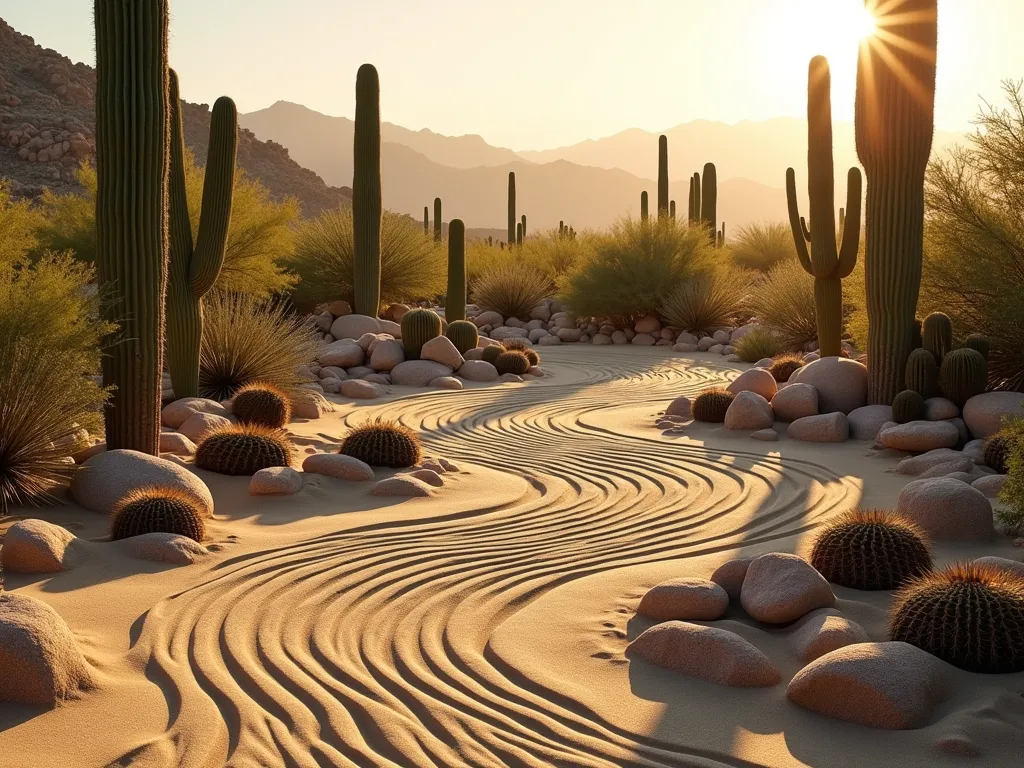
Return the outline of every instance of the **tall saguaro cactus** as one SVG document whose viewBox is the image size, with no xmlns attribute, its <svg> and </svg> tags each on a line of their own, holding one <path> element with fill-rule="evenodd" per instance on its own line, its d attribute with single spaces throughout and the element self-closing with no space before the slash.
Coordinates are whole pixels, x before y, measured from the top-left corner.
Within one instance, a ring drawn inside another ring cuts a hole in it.
<svg viewBox="0 0 1024 768">
<path fill-rule="evenodd" d="M 357 72 L 353 168 L 353 293 L 355 313 L 376 317 L 380 309 L 382 200 L 380 162 L 380 90 L 378 73 L 373 65 L 363 64 Z"/>
<path fill-rule="evenodd" d="M 122 0 L 94 0 L 96 41 L 97 85 L 96 95 L 97 181 L 96 223 L 99 290 L 112 297 L 103 307 L 104 320 L 120 323 L 124 341 L 109 348 L 102 361 L 104 385 L 115 387 L 110 406 L 105 413 L 107 449 L 131 449 L 155 455 L 159 452 L 160 420 L 166 278 L 168 254 L 169 74 L 167 59 L 168 5 L 166 0 L 127 3 Z"/>
<path fill-rule="evenodd" d="M 523 238 L 525 239 L 527 235 L 527 218 L 524 213 L 521 217 L 522 230 Z"/>
<path fill-rule="evenodd" d="M 465 258 L 465 227 L 462 220 L 457 218 L 450 221 L 449 225 L 448 248 L 448 282 L 445 309 L 445 319 L 449 324 L 454 321 L 466 319 L 467 286 Z"/>
<path fill-rule="evenodd" d="M 717 235 L 717 174 L 716 167 L 712 162 L 704 165 L 703 178 L 695 177 L 699 192 L 700 208 L 700 218 L 708 230 L 712 245 L 716 245 Z"/>
<path fill-rule="evenodd" d="M 442 216 L 442 202 L 440 198 L 436 197 L 433 204 L 434 214 L 434 222 L 433 235 L 435 242 L 441 242 L 442 238 L 443 219 Z"/>
<path fill-rule="evenodd" d="M 661 135 L 659 139 L 658 193 L 657 208 L 658 214 L 658 218 L 664 218 L 669 216 L 669 187 L 668 164 L 668 151 L 667 136 Z"/>
<path fill-rule="evenodd" d="M 424 235 L 429 235 L 430 231 L 429 224 L 429 207 L 424 205 L 424 216 L 423 220 L 424 224 Z"/>
<path fill-rule="evenodd" d="M 521 247 L 523 242 L 523 230 L 521 222 L 516 222 L 516 229 L 515 244 Z"/>
<path fill-rule="evenodd" d="M 508 242 L 510 245 L 516 242 L 516 181 L 514 172 L 509 172 L 508 181 Z"/>
<path fill-rule="evenodd" d="M 673 220 L 676 219 L 676 203 L 675 199 L 670 201 L 669 215 Z"/>
<path fill-rule="evenodd" d="M 936 75 L 937 0 L 890 0 L 876 19 L 879 33 L 862 43 L 858 63 L 855 120 L 857 153 L 867 175 L 865 275 L 869 324 L 869 398 L 871 403 L 888 404 L 902 390 L 906 364 L 912 348 L 922 269 L 925 173 L 932 145 Z M 851 209 L 846 217 L 848 227 L 855 214 Z M 865 0 L 869 8 L 875 0 Z"/>
<path fill-rule="evenodd" d="M 860 233 L 861 177 L 859 169 L 851 168 L 848 175 L 847 206 L 852 214 L 842 234 L 842 245 L 837 249 L 834 197 L 833 146 L 831 104 L 831 81 L 828 61 L 822 55 L 810 60 L 808 81 L 808 187 L 810 202 L 810 228 L 799 214 L 795 171 L 791 168 L 785 173 L 790 222 L 798 256 L 803 268 L 814 277 L 816 320 L 821 357 L 841 355 L 842 322 L 842 279 L 848 277 L 856 265 Z"/>
<path fill-rule="evenodd" d="M 648 193 L 645 189 L 641 194 L 641 204 L 640 211 L 641 221 L 647 222 L 649 215 L 649 202 Z"/>
<path fill-rule="evenodd" d="M 171 137 L 170 154 L 170 254 L 166 306 L 166 346 L 173 389 L 177 398 L 199 396 L 200 349 L 203 323 L 202 299 L 215 283 L 223 264 L 231 216 L 237 144 L 237 111 L 232 99 L 220 97 L 213 106 L 198 236 L 193 240 L 186 190 L 184 162 L 185 149 L 177 74 L 170 72 Z"/>
<path fill-rule="evenodd" d="M 700 222 L 702 218 L 701 213 L 702 199 L 701 178 L 699 172 L 695 172 L 691 180 L 691 199 L 692 209 L 690 219 L 690 223 L 695 223 Z"/>
</svg>

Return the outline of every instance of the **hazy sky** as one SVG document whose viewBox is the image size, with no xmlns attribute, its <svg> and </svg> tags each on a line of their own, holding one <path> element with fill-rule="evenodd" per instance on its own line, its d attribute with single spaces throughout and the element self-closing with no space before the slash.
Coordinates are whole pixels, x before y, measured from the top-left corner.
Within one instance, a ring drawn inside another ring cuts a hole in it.
<svg viewBox="0 0 1024 768">
<path fill-rule="evenodd" d="M 184 99 L 209 103 L 222 93 L 232 96 L 244 113 L 284 99 L 333 115 L 353 116 L 355 72 L 367 60 L 381 71 L 383 120 L 415 129 L 424 128 L 451 135 L 478 133 L 491 143 L 516 149 L 543 149 L 606 136 L 632 126 L 656 131 L 699 118 L 728 121 L 805 114 L 807 62 L 820 52 L 832 60 L 834 118 L 852 120 L 855 69 L 862 0 L 516 0 L 186 0 L 171 0 L 171 62 L 180 74 Z M 1023 0 L 940 0 L 939 79 L 936 122 L 939 129 L 966 130 L 982 97 L 998 100 L 1000 79 L 1024 77 Z M 94 62 L 91 0 L 0 0 L 0 16 L 20 31 L 78 61 Z"/>
</svg>

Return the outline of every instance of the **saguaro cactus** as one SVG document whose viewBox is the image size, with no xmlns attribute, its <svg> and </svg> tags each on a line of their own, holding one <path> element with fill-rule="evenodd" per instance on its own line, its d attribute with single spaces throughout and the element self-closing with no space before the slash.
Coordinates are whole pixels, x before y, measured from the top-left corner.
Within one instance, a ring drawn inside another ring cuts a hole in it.
<svg viewBox="0 0 1024 768">
<path fill-rule="evenodd" d="M 872 403 L 888 404 L 902 388 L 905 368 L 911 347 L 922 269 L 924 202 L 924 178 L 932 144 L 936 74 L 937 0 L 889 0 L 876 20 L 880 32 L 861 45 L 858 65 L 855 116 L 857 153 L 867 175 L 865 272 L 869 329 L 869 398 Z M 855 218 L 852 210 L 847 211 L 847 223 Z M 875 0 L 865 0 L 868 7 L 874 7 Z"/>
<path fill-rule="evenodd" d="M 376 317 L 380 307 L 380 248 L 382 211 L 380 157 L 380 90 L 377 70 L 371 64 L 363 64 L 357 72 L 354 144 L 353 207 L 353 236 L 354 256 L 353 281 L 354 307 L 356 313 Z"/>
<path fill-rule="evenodd" d="M 106 442 L 108 449 L 130 449 L 156 455 L 159 447 L 166 276 L 168 255 L 169 81 L 167 58 L 168 5 L 166 0 L 127 3 L 122 0 L 96 0 L 94 6 L 97 72 L 96 106 L 97 180 L 96 222 L 98 279 L 101 292 L 112 298 L 102 306 L 104 319 L 120 324 L 124 341 L 108 348 L 102 362 L 104 385 L 115 387 L 110 406 L 105 412 Z"/>
<path fill-rule="evenodd" d="M 669 214 L 670 218 L 675 219 L 676 217 L 676 201 L 671 199 L 670 204 L 670 209 Z"/>
<path fill-rule="evenodd" d="M 717 206 L 717 172 L 714 163 L 707 163 L 704 167 L 703 177 L 698 186 L 700 190 L 700 217 L 708 231 L 712 244 L 716 244 Z"/>
<path fill-rule="evenodd" d="M 648 193 L 645 189 L 641 194 L 641 205 L 640 212 L 641 220 L 645 222 L 648 220 L 649 214 L 649 202 Z"/>
<path fill-rule="evenodd" d="M 692 180 L 693 202 L 693 214 L 690 222 L 696 223 L 700 222 L 702 218 L 702 190 L 701 177 L 699 172 L 695 172 Z"/>
<path fill-rule="evenodd" d="M 442 210 L 442 202 L 440 198 L 436 197 L 433 204 L 434 212 L 434 225 L 433 234 L 435 242 L 440 242 L 442 239 L 442 229 L 443 225 Z"/>
<path fill-rule="evenodd" d="M 516 242 L 516 181 L 514 172 L 509 172 L 508 183 L 508 242 L 510 245 Z"/>
<path fill-rule="evenodd" d="M 184 162 L 185 150 L 177 75 L 171 70 L 170 77 L 171 139 L 170 152 L 170 254 L 166 306 L 166 346 L 173 389 L 177 398 L 198 396 L 200 357 L 203 317 L 201 300 L 214 285 L 223 264 L 231 216 L 237 143 L 237 111 L 232 99 L 220 97 L 213 106 L 198 236 L 193 242 L 186 190 Z"/>
<path fill-rule="evenodd" d="M 516 222 L 516 231 L 515 242 L 517 246 L 522 246 L 523 238 L 523 230 L 521 222 Z"/>
<path fill-rule="evenodd" d="M 811 60 L 809 67 L 808 92 L 808 189 L 810 201 L 810 228 L 800 215 L 797 196 L 795 170 L 787 169 L 786 182 L 790 222 L 798 256 L 804 269 L 815 278 L 814 285 L 816 317 L 820 355 L 824 357 L 840 355 L 843 318 L 841 281 L 853 271 L 857 260 L 860 234 L 861 176 L 859 169 L 851 168 L 848 175 L 847 206 L 851 213 L 843 232 L 841 246 L 837 249 L 834 198 L 833 152 L 829 65 L 825 57 L 819 56 Z"/>
<path fill-rule="evenodd" d="M 694 179 L 691 175 L 689 182 L 688 205 L 688 210 L 687 219 L 688 223 L 693 223 L 695 218 L 694 214 L 695 198 L 695 188 Z"/>
<path fill-rule="evenodd" d="M 448 283 L 445 310 L 445 318 L 449 324 L 454 321 L 466 319 L 467 284 L 465 258 L 465 227 L 462 219 L 452 219 L 449 224 L 448 251 Z"/>
<path fill-rule="evenodd" d="M 428 236 L 430 232 L 429 225 L 429 206 L 424 206 L 424 216 L 423 220 L 424 224 L 424 234 Z"/>
<path fill-rule="evenodd" d="M 527 235 L 527 218 L 524 213 L 521 217 L 522 231 L 524 240 Z"/>
<path fill-rule="evenodd" d="M 669 187 L 668 164 L 668 150 L 667 137 L 662 134 L 659 138 L 658 194 L 658 218 L 666 218 L 669 214 Z"/>
</svg>

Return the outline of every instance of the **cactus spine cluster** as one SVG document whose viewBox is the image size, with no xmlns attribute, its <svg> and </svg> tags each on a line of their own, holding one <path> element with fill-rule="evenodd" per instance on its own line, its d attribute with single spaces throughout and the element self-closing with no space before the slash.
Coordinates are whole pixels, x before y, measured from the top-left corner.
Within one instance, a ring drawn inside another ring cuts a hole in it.
<svg viewBox="0 0 1024 768">
<path fill-rule="evenodd" d="M 509 172 L 508 181 L 508 230 L 507 241 L 510 246 L 517 242 L 516 237 L 517 232 L 516 227 L 516 181 L 514 172 Z"/>
<path fill-rule="evenodd" d="M 919 293 L 922 268 L 924 205 L 924 177 L 932 145 L 936 74 L 937 0 L 892 0 L 876 20 L 885 33 L 860 48 L 857 77 L 855 124 L 858 157 L 867 174 L 865 267 L 871 362 L 869 369 L 869 401 L 887 405 L 903 388 L 903 378 L 912 343 L 912 330 Z M 870 9 L 876 0 L 865 0 Z"/>
<path fill-rule="evenodd" d="M 934 396 L 938 393 L 939 369 L 933 354 L 925 349 L 919 348 L 913 350 L 908 357 L 905 374 L 906 385 L 908 389 L 916 392 L 926 399 Z"/>
<path fill-rule="evenodd" d="M 112 513 L 111 540 L 119 540 L 151 533 L 164 533 L 180 535 L 201 542 L 205 536 L 205 508 L 190 495 L 173 488 L 150 487 L 133 491 L 117 503 Z"/>
<path fill-rule="evenodd" d="M 442 212 L 442 202 L 440 198 L 436 197 L 433 204 L 434 214 L 434 224 L 433 235 L 435 242 L 441 242 L 442 238 L 442 229 L 443 225 Z"/>
<path fill-rule="evenodd" d="M 724 423 L 726 413 L 734 398 L 734 394 L 723 388 L 712 388 L 703 391 L 694 400 L 692 410 L 695 420 L 710 423 Z"/>
<path fill-rule="evenodd" d="M 184 159 L 185 149 L 177 74 L 170 71 L 171 138 L 170 157 L 170 255 L 166 304 L 166 345 L 173 390 L 177 398 L 199 396 L 200 347 L 203 321 L 201 300 L 216 282 L 223 263 L 231 216 L 237 141 L 237 111 L 232 99 L 220 97 L 213 106 L 198 236 L 193 243 L 185 181 Z"/>
<path fill-rule="evenodd" d="M 170 136 L 169 73 L 167 62 L 168 6 L 166 0 L 130 4 L 119 0 L 96 0 L 94 9 L 97 65 L 96 122 L 98 182 L 96 208 L 97 272 L 101 294 L 112 297 L 102 308 L 104 320 L 119 324 L 124 340 L 106 350 L 102 360 L 104 385 L 114 387 L 110 403 L 104 414 L 107 445 L 109 449 L 130 449 L 154 455 L 159 453 L 161 392 L 165 322 L 166 273 L 168 257 L 168 185 Z"/>
<path fill-rule="evenodd" d="M 905 390 L 895 397 L 892 404 L 893 421 L 899 424 L 905 424 L 915 421 L 920 421 L 926 419 L 926 406 L 925 401 L 921 394 L 913 390 Z"/>
<path fill-rule="evenodd" d="M 448 252 L 448 282 L 445 309 L 445 318 L 450 323 L 454 321 L 465 320 L 466 314 L 467 288 L 465 253 L 465 227 L 462 219 L 453 219 L 449 225 Z"/>
<path fill-rule="evenodd" d="M 225 426 L 212 431 L 200 442 L 195 455 L 195 465 L 201 469 L 234 476 L 250 476 L 262 469 L 273 467 L 288 467 L 294 458 L 295 449 L 286 432 L 280 429 L 241 424 Z"/>
<path fill-rule="evenodd" d="M 445 332 L 445 336 L 451 341 L 460 354 L 465 355 L 467 351 L 476 347 L 479 341 L 479 333 L 476 325 L 471 322 L 464 319 L 460 319 L 450 322 Z"/>
<path fill-rule="evenodd" d="M 850 211 L 849 226 L 844 227 L 841 244 L 837 249 L 834 204 L 834 189 L 830 70 L 826 57 L 818 56 L 810 61 L 808 81 L 808 184 L 811 223 L 809 227 L 799 212 L 795 171 L 791 168 L 785 173 L 790 222 L 798 257 L 805 271 L 814 277 L 814 288 L 817 330 L 821 357 L 840 356 L 843 322 L 842 280 L 850 275 L 856 265 L 860 238 L 861 177 L 859 169 L 851 168 L 848 175 L 847 206 Z"/>
<path fill-rule="evenodd" d="M 409 311 L 403 316 L 401 321 L 402 339 L 408 359 L 418 359 L 423 345 L 432 339 L 440 336 L 442 332 L 441 319 L 436 313 L 429 309 L 417 308 Z"/>
<path fill-rule="evenodd" d="M 780 383 L 788 382 L 793 373 L 794 373 L 805 365 L 801 355 L 793 353 L 785 355 L 775 358 L 769 370 L 775 380 Z"/>
<path fill-rule="evenodd" d="M 640 211 L 641 221 L 645 222 L 648 221 L 649 215 L 649 200 L 648 193 L 645 189 L 641 194 L 641 202 Z"/>
<path fill-rule="evenodd" d="M 658 188 L 658 194 L 657 205 L 658 219 L 668 217 L 670 208 L 669 195 L 668 152 L 667 137 L 662 134 L 659 138 Z"/>
<path fill-rule="evenodd" d="M 358 70 L 356 84 L 356 99 L 353 166 L 353 243 L 354 251 L 353 278 L 354 312 L 376 318 L 380 308 L 381 264 L 381 227 L 382 211 L 380 157 L 380 90 L 377 70 L 371 64 L 364 64 Z"/>
<path fill-rule="evenodd" d="M 981 353 L 974 349 L 962 348 L 949 352 L 944 358 L 940 367 L 940 385 L 944 395 L 962 408 L 968 399 L 985 391 L 987 383 L 987 361 Z"/>
<path fill-rule="evenodd" d="M 272 428 L 282 428 L 291 420 L 291 399 L 283 390 L 271 384 L 252 382 L 241 387 L 233 396 L 231 407 L 232 412 L 239 422 Z"/>
<path fill-rule="evenodd" d="M 372 466 L 398 468 L 411 467 L 419 463 L 421 456 L 421 443 L 417 434 L 412 430 L 396 422 L 379 418 L 351 431 L 342 443 L 339 453 L 358 459 Z"/>
<path fill-rule="evenodd" d="M 717 219 L 717 173 L 716 166 L 712 163 L 707 163 L 704 167 L 702 181 L 700 176 L 694 178 L 698 180 L 697 187 L 699 191 L 700 211 L 700 219 L 708 230 L 712 245 L 716 245 Z"/>
</svg>

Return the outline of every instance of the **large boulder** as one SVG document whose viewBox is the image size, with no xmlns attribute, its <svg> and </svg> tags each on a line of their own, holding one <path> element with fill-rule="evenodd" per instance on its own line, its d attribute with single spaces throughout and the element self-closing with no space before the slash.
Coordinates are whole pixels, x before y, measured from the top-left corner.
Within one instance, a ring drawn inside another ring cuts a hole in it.
<svg viewBox="0 0 1024 768">
<path fill-rule="evenodd" d="M 965 404 L 962 416 L 973 438 L 987 438 L 1001 430 L 1004 417 L 1009 416 L 1015 416 L 1024 417 L 1024 393 L 1014 392 L 991 392 L 973 396 Z"/>
<path fill-rule="evenodd" d="M 752 644 L 738 635 L 722 628 L 704 626 L 681 621 L 669 621 L 647 629 L 626 648 L 626 655 L 631 658 L 636 657 L 661 668 L 726 686 L 739 687 L 767 687 L 779 683 L 782 677 L 773 662 Z"/>
<path fill-rule="evenodd" d="M 849 426 L 848 417 L 841 412 L 835 411 L 818 415 L 802 417 L 792 422 L 787 429 L 787 435 L 792 439 L 807 442 L 837 443 L 846 441 L 849 436 Z"/>
<path fill-rule="evenodd" d="M 383 332 L 380 322 L 375 318 L 367 316 L 354 314 L 348 314 L 335 319 L 331 327 L 331 335 L 336 339 L 358 339 L 367 333 L 377 334 Z"/>
<path fill-rule="evenodd" d="M 662 326 L 658 318 L 653 315 L 647 315 L 638 319 L 633 328 L 637 334 L 654 334 L 660 332 Z"/>
<path fill-rule="evenodd" d="M 325 346 L 321 351 L 318 357 L 322 366 L 331 366 L 345 369 L 362 365 L 365 360 L 365 350 L 356 341 L 344 337 Z M 345 317 L 360 317 L 351 315 Z"/>
<path fill-rule="evenodd" d="M 853 410 L 847 415 L 850 428 L 850 436 L 853 440 L 864 441 L 869 440 L 874 441 L 883 425 L 893 420 L 893 414 L 892 407 L 887 405 L 868 405 Z"/>
<path fill-rule="evenodd" d="M 397 385 L 419 387 L 425 387 L 433 380 L 437 378 L 452 375 L 452 368 L 437 362 L 426 360 L 412 360 L 403 362 L 392 369 L 391 374 L 393 384 Z"/>
<path fill-rule="evenodd" d="M 983 556 L 985 557 L 976 558 L 973 562 L 978 565 L 994 568 L 1005 572 L 1017 578 L 1024 579 L 1024 562 L 996 556 Z"/>
<path fill-rule="evenodd" d="M 936 465 L 922 473 L 919 477 L 923 479 L 930 478 L 944 477 L 954 475 L 964 475 L 969 477 L 975 469 L 975 464 L 973 460 L 968 457 L 963 457 L 940 464 Z"/>
<path fill-rule="evenodd" d="M 879 433 L 877 438 L 880 443 L 887 448 L 914 453 L 922 453 L 941 448 L 951 448 L 957 445 L 960 439 L 960 433 L 956 426 L 946 421 L 931 422 L 927 421 L 913 421 L 907 423 L 883 428 Z"/>
<path fill-rule="evenodd" d="M 437 362 L 454 370 L 459 369 L 464 362 L 463 356 L 449 339 L 445 336 L 438 336 L 425 343 L 421 350 L 420 359 Z"/>
<path fill-rule="evenodd" d="M 744 610 L 755 620 L 771 624 L 785 624 L 795 621 L 815 609 L 829 607 L 835 605 L 835 597 L 827 580 L 807 562 L 798 556 L 784 553 L 769 553 L 756 558 L 749 564 L 741 589 L 740 601 Z"/>
<path fill-rule="evenodd" d="M 190 565 L 210 552 L 203 545 L 185 536 L 162 532 L 154 532 L 130 537 L 118 541 L 114 543 L 132 558 L 176 565 Z"/>
<path fill-rule="evenodd" d="M 840 611 L 830 608 L 824 608 L 813 611 L 794 624 L 793 633 L 790 640 L 798 658 L 807 663 L 839 648 L 858 643 L 868 642 L 869 638 L 863 627 L 843 616 Z"/>
<path fill-rule="evenodd" d="M 477 328 L 487 325 L 496 328 L 502 326 L 504 320 L 500 314 L 494 311 L 484 311 L 471 320 L 479 327 Z"/>
<path fill-rule="evenodd" d="M 716 620 L 723 616 L 729 605 L 729 596 L 722 587 L 710 580 L 693 577 L 681 577 L 664 582 L 648 590 L 640 601 L 637 611 L 639 615 L 659 621 L 672 620 Z"/>
<path fill-rule="evenodd" d="M 72 559 L 68 550 L 76 539 L 74 534 L 62 527 L 37 519 L 27 519 L 19 522 L 10 527 L 4 536 L 0 550 L 0 564 L 3 570 L 14 573 L 54 573 L 62 571 L 70 567 Z"/>
<path fill-rule="evenodd" d="M 867 404 L 867 388 L 868 376 L 866 366 L 856 361 L 840 357 L 826 357 L 811 362 L 794 372 L 790 378 L 790 383 L 801 383 L 813 385 L 818 392 L 819 409 L 821 413 L 840 412 L 846 414 Z"/>
<path fill-rule="evenodd" d="M 68 626 L 52 607 L 43 602 L 21 594 L 2 592 L 0 598 L 0 702 L 53 708 L 58 704 L 76 696 L 80 690 L 91 688 L 93 684 L 91 673 Z"/>
<path fill-rule="evenodd" d="M 731 600 L 739 600 L 743 582 L 750 564 L 757 557 L 751 556 L 729 560 L 718 567 L 711 575 L 710 580 L 723 588 Z"/>
<path fill-rule="evenodd" d="M 479 382 L 489 382 L 496 381 L 499 375 L 494 365 L 484 360 L 466 360 L 458 370 L 457 375 L 465 380 Z"/>
<path fill-rule="evenodd" d="M 936 705 L 947 697 L 949 689 L 942 663 L 935 657 L 909 644 L 900 642 L 865 642 L 840 648 L 817 659 L 796 674 L 787 688 L 787 697 L 796 704 L 823 715 L 869 727 L 892 729 L 916 729 L 927 723 Z"/>
<path fill-rule="evenodd" d="M 728 408 L 725 416 L 724 425 L 727 430 L 759 430 L 771 427 L 774 422 L 774 415 L 771 407 L 767 399 L 756 392 L 743 390 L 737 394 Z"/>
<path fill-rule="evenodd" d="M 979 477 L 971 480 L 971 486 L 983 493 L 988 498 L 995 499 L 999 496 L 1007 479 L 1007 475 L 996 474 Z"/>
<path fill-rule="evenodd" d="M 742 373 L 728 385 L 727 390 L 735 394 L 747 391 L 756 393 L 770 402 L 778 390 L 778 385 L 772 374 L 761 368 L 751 368 Z"/>
<path fill-rule="evenodd" d="M 900 492 L 897 503 L 897 510 L 919 525 L 927 535 L 934 539 L 961 541 L 989 540 L 994 532 L 992 505 L 983 493 L 964 482 L 950 478 L 929 478 L 910 482 Z"/>
<path fill-rule="evenodd" d="M 948 448 L 938 448 L 919 455 L 906 458 L 899 462 L 896 468 L 897 473 L 910 476 L 918 476 L 938 466 L 969 457 L 959 451 Z"/>
<path fill-rule="evenodd" d="M 389 372 L 396 366 L 405 361 L 405 352 L 403 344 L 399 341 L 394 339 L 375 342 L 369 361 L 369 367 L 378 372 Z"/>
<path fill-rule="evenodd" d="M 382 393 L 380 386 L 375 383 L 359 379 L 349 379 L 340 382 L 338 389 L 338 393 L 345 397 L 356 399 L 375 399 L 380 397 Z"/>
<path fill-rule="evenodd" d="M 196 444 L 190 439 L 184 435 L 177 432 L 161 432 L 159 440 L 159 452 L 162 454 L 167 453 L 180 456 L 190 456 L 194 454 L 196 450 Z"/>
<path fill-rule="evenodd" d="M 323 414 L 332 412 L 336 410 L 331 402 L 318 392 L 299 388 L 293 393 L 292 402 L 292 417 L 299 419 L 319 419 Z"/>
<path fill-rule="evenodd" d="M 368 464 L 356 458 L 343 454 L 330 454 L 325 453 L 309 455 L 305 458 L 302 465 L 302 471 L 352 481 L 368 481 L 374 479 L 374 471 Z"/>
<path fill-rule="evenodd" d="M 954 419 L 960 417 L 960 410 L 955 403 L 948 399 L 941 397 L 935 397 L 925 400 L 925 419 L 929 421 L 944 421 Z"/>
<path fill-rule="evenodd" d="M 161 421 L 163 426 L 173 429 L 177 429 L 189 418 L 196 413 L 208 413 L 223 416 L 228 416 L 226 409 L 218 402 L 210 399 L 195 397 L 187 397 L 174 401 L 163 407 L 161 414 Z"/>
<path fill-rule="evenodd" d="M 810 384 L 789 384 L 778 391 L 771 400 L 771 406 L 778 420 L 791 422 L 804 417 L 819 415 L 817 390 Z M 773 378 L 769 372 L 765 371 L 769 378 Z"/>
<path fill-rule="evenodd" d="M 201 503 L 211 516 L 214 509 L 213 497 L 205 483 L 194 473 L 174 462 L 132 450 L 119 449 L 104 452 L 92 457 L 77 469 L 70 484 L 70 492 L 77 503 L 95 512 L 109 514 L 117 502 L 130 492 L 143 487 L 157 486 L 187 493 Z"/>
</svg>

